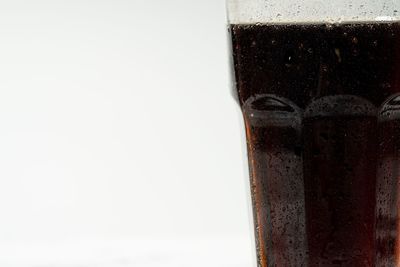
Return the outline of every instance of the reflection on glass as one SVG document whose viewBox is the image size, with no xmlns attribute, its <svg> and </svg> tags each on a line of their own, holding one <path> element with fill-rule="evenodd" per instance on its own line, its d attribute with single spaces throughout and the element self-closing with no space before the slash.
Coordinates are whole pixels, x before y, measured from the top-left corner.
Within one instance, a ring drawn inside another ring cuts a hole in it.
<svg viewBox="0 0 400 267">
<path fill-rule="evenodd" d="M 400 201 L 398 193 L 399 189 L 400 175 L 400 95 L 392 95 L 382 106 L 379 113 L 379 150 L 377 178 L 377 194 L 376 221 L 377 257 L 376 267 L 385 267 L 396 266 L 400 264 L 399 241 L 398 232 L 399 234 L 399 215 Z"/>
<path fill-rule="evenodd" d="M 247 132 L 251 174 L 253 205 L 255 212 L 256 237 L 259 250 L 259 262 L 273 266 L 304 266 L 306 255 L 304 213 L 304 201 L 301 148 L 301 122 L 302 112 L 294 103 L 287 99 L 273 95 L 261 95 L 249 99 L 243 106 Z"/>
</svg>

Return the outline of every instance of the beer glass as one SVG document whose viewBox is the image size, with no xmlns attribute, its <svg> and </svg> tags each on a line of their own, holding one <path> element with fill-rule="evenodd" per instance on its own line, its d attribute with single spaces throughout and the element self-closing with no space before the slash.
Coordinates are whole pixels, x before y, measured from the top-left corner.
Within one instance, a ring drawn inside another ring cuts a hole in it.
<svg viewBox="0 0 400 267">
<path fill-rule="evenodd" d="M 400 141 L 400 0 L 227 0 L 234 83 L 234 94 L 242 110 L 245 125 L 258 267 L 335 266 L 358 267 L 383 266 L 400 266 L 400 221 L 399 217 Z"/>
</svg>

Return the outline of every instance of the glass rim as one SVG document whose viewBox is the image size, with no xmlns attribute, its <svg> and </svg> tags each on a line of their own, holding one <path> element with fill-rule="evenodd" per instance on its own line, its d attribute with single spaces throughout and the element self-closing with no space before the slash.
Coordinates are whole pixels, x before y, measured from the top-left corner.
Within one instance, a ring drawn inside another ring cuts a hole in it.
<svg viewBox="0 0 400 267">
<path fill-rule="evenodd" d="M 400 22 L 400 1 L 386 0 L 343 0 L 333 1 L 327 0 L 323 1 L 315 0 L 226 0 L 228 16 L 228 22 L 232 24 L 278 24 L 297 23 L 301 24 L 320 23 L 327 24 L 350 23 L 381 22 Z"/>
</svg>

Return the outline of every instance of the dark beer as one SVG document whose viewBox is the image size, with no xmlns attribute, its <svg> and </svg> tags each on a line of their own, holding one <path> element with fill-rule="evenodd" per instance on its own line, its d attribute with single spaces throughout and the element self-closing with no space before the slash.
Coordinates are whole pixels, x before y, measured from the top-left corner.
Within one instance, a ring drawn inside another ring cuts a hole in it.
<svg viewBox="0 0 400 267">
<path fill-rule="evenodd" d="M 363 266 L 396 266 L 398 245 L 398 208 L 400 203 L 397 194 L 400 170 L 400 75 L 400 23 L 366 22 L 365 23 L 269 25 L 265 24 L 249 25 L 231 25 L 232 45 L 237 97 L 243 111 L 246 126 L 259 266 Z"/>
</svg>

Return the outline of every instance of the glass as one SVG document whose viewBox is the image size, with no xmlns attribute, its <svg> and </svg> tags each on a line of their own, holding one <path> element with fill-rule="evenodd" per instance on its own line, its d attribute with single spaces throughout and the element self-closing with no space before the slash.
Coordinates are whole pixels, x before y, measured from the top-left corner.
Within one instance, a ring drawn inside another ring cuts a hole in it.
<svg viewBox="0 0 400 267">
<path fill-rule="evenodd" d="M 339 0 L 335 1 L 289 0 L 228 0 L 229 27 L 232 43 L 234 94 L 242 110 L 246 129 L 253 213 L 258 267 L 313 266 L 361 266 L 400 266 L 400 221 L 399 217 L 400 145 L 400 1 L 396 0 Z"/>
</svg>

